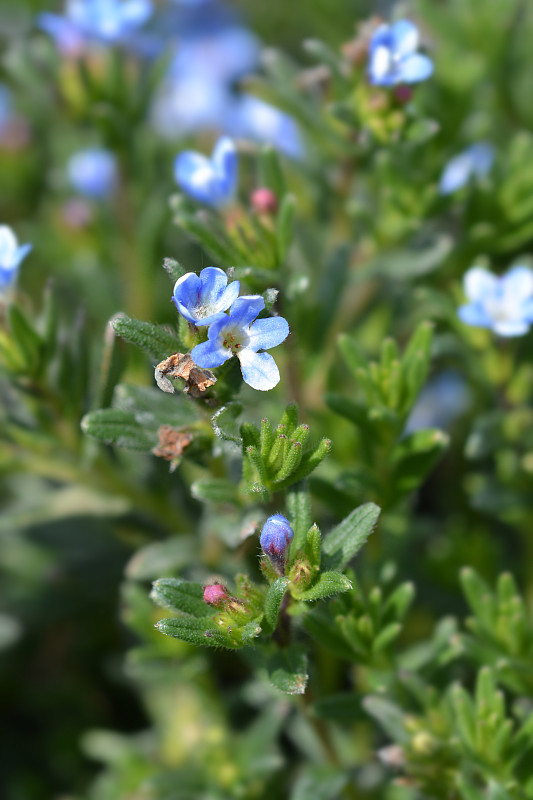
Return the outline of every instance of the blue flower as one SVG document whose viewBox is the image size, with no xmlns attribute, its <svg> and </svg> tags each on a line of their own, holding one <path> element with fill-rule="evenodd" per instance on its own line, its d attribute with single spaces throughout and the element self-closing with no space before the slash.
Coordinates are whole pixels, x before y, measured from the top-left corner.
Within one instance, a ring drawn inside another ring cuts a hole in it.
<svg viewBox="0 0 533 800">
<path fill-rule="evenodd" d="M 415 25 L 410 20 L 399 20 L 391 25 L 381 25 L 374 33 L 370 41 L 369 49 L 368 77 L 371 84 L 383 86 L 416 83 L 426 79 L 433 73 L 433 62 L 426 56 L 416 52 L 419 42 L 419 33 Z"/>
<path fill-rule="evenodd" d="M 32 248 L 32 244 L 26 244 L 19 246 L 15 234 L 9 226 L 3 225 L 0 228 L 0 293 L 11 287 L 15 281 L 20 263 L 25 258 Z"/>
<path fill-rule="evenodd" d="M 115 156 L 105 149 L 91 148 L 76 153 L 68 160 L 67 171 L 69 180 L 74 189 L 81 194 L 96 199 L 104 198 L 110 194 L 116 185 L 118 175 Z"/>
<path fill-rule="evenodd" d="M 468 385 L 465 380 L 457 371 L 445 370 L 435 376 L 423 387 L 407 420 L 403 435 L 406 436 L 419 430 L 434 428 L 446 429 L 462 414 L 469 408 L 472 398 Z"/>
<path fill-rule="evenodd" d="M 524 336 L 533 320 L 533 271 L 526 266 L 515 266 L 501 277 L 495 276 L 482 267 L 474 267 L 468 270 L 464 277 L 464 291 L 469 303 L 459 308 L 458 313 L 460 319 L 468 325 L 489 328 L 502 337 Z"/>
<path fill-rule="evenodd" d="M 237 186 L 238 170 L 237 152 L 234 143 L 231 139 L 224 137 L 217 142 L 210 158 L 194 151 L 183 151 L 176 158 L 174 166 L 175 178 L 180 187 L 193 198 L 208 205 L 221 206 L 231 202 L 235 194 Z"/>
<path fill-rule="evenodd" d="M 288 520 L 282 514 L 276 514 L 269 517 L 266 521 L 263 527 L 260 538 L 260 542 L 262 550 L 269 558 L 276 569 L 280 574 L 284 574 L 287 552 L 294 536 L 294 532 Z"/>
<path fill-rule="evenodd" d="M 45 13 L 38 16 L 38 23 L 42 29 L 53 37 L 61 51 L 75 53 L 83 47 L 84 41 L 89 40 L 106 43 L 116 43 L 132 34 L 146 22 L 153 12 L 151 0 L 67 0 L 66 16 Z"/>
<path fill-rule="evenodd" d="M 271 355 L 263 351 L 279 345 L 289 334 L 288 322 L 282 317 L 255 319 L 265 306 L 263 298 L 258 295 L 237 297 L 228 314 L 215 321 L 208 329 L 208 340 L 193 348 L 191 355 L 196 364 L 202 368 L 218 367 L 234 355 L 239 358 L 244 381 L 256 390 L 267 391 L 276 386 L 280 379 L 279 371 L 275 362 Z"/>
<path fill-rule="evenodd" d="M 488 142 L 479 142 L 472 145 L 449 161 L 445 167 L 439 182 L 439 192 L 444 195 L 452 193 L 463 187 L 474 177 L 481 178 L 485 177 L 491 169 L 495 155 L 494 148 Z"/>
<path fill-rule="evenodd" d="M 251 95 L 243 95 L 237 99 L 232 123 L 232 132 L 236 137 L 250 139 L 271 145 L 284 154 L 292 158 L 297 159 L 302 157 L 304 150 L 302 139 L 297 125 L 292 117 L 274 106 Z"/>
<path fill-rule="evenodd" d="M 222 317 L 227 318 L 223 313 L 233 304 L 239 294 L 240 286 L 239 281 L 234 281 L 228 285 L 228 277 L 224 271 L 215 267 L 207 267 L 202 270 L 199 276 L 191 272 L 184 275 L 177 280 L 174 287 L 173 300 L 180 314 L 191 323 L 197 326 L 208 326 Z"/>
</svg>

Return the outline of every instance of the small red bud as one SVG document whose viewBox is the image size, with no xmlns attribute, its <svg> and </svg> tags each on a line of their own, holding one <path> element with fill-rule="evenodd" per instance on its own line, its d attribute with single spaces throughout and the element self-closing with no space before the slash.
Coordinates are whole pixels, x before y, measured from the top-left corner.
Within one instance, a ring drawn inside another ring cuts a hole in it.
<svg viewBox="0 0 533 800">
<path fill-rule="evenodd" d="M 394 95 L 397 101 L 404 104 L 408 103 L 411 99 L 413 94 L 413 89 L 409 86 L 401 84 L 396 86 L 394 90 Z"/>
<path fill-rule="evenodd" d="M 222 584 L 217 583 L 205 586 L 203 596 L 203 601 L 210 605 L 220 606 L 226 603 L 230 598 L 225 587 Z"/>
<path fill-rule="evenodd" d="M 277 210 L 278 206 L 277 198 L 273 191 L 265 187 L 260 187 L 251 193 L 250 201 L 252 208 L 256 213 L 270 215 L 275 214 Z"/>
</svg>

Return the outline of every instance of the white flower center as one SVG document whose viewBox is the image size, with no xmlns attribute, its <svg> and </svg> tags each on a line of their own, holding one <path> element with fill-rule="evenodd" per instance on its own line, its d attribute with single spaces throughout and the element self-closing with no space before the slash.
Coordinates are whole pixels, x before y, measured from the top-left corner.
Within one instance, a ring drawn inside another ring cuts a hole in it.
<svg viewBox="0 0 533 800">
<path fill-rule="evenodd" d="M 221 332 L 220 337 L 222 342 L 222 346 L 227 349 L 232 351 L 232 353 L 237 354 L 246 347 L 249 341 L 249 336 L 245 331 L 240 328 L 225 327 Z"/>
</svg>

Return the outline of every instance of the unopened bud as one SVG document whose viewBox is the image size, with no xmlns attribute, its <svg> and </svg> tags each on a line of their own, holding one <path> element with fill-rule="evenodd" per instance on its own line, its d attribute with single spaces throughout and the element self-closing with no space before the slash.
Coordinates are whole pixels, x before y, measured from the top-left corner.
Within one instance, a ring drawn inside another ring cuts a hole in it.
<svg viewBox="0 0 533 800">
<path fill-rule="evenodd" d="M 219 607 L 226 604 L 231 599 L 227 592 L 226 588 L 221 584 L 215 583 L 204 587 L 203 599 L 207 604 Z"/>
<path fill-rule="evenodd" d="M 278 206 L 278 201 L 274 192 L 266 187 L 260 187 L 251 194 L 250 201 L 253 210 L 257 213 L 271 215 L 276 213 Z"/>
<path fill-rule="evenodd" d="M 260 543 L 263 551 L 268 557 L 279 574 L 284 575 L 287 551 L 294 536 L 294 532 L 288 521 L 283 515 L 275 514 L 267 519 L 263 527 L 260 539 Z"/>
</svg>

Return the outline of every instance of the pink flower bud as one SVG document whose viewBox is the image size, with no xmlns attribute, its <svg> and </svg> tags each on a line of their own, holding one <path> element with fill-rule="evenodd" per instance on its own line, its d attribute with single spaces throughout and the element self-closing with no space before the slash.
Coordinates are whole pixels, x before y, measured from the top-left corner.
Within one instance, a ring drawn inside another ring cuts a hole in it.
<svg viewBox="0 0 533 800">
<path fill-rule="evenodd" d="M 276 213 L 278 206 L 277 198 L 274 192 L 265 187 L 260 187 L 251 194 L 250 201 L 253 210 L 257 213 L 270 215 Z"/>
<path fill-rule="evenodd" d="M 215 583 L 210 585 L 205 586 L 204 590 L 203 599 L 208 605 L 221 606 L 230 600 L 229 596 L 226 589 L 222 584 Z"/>
</svg>

